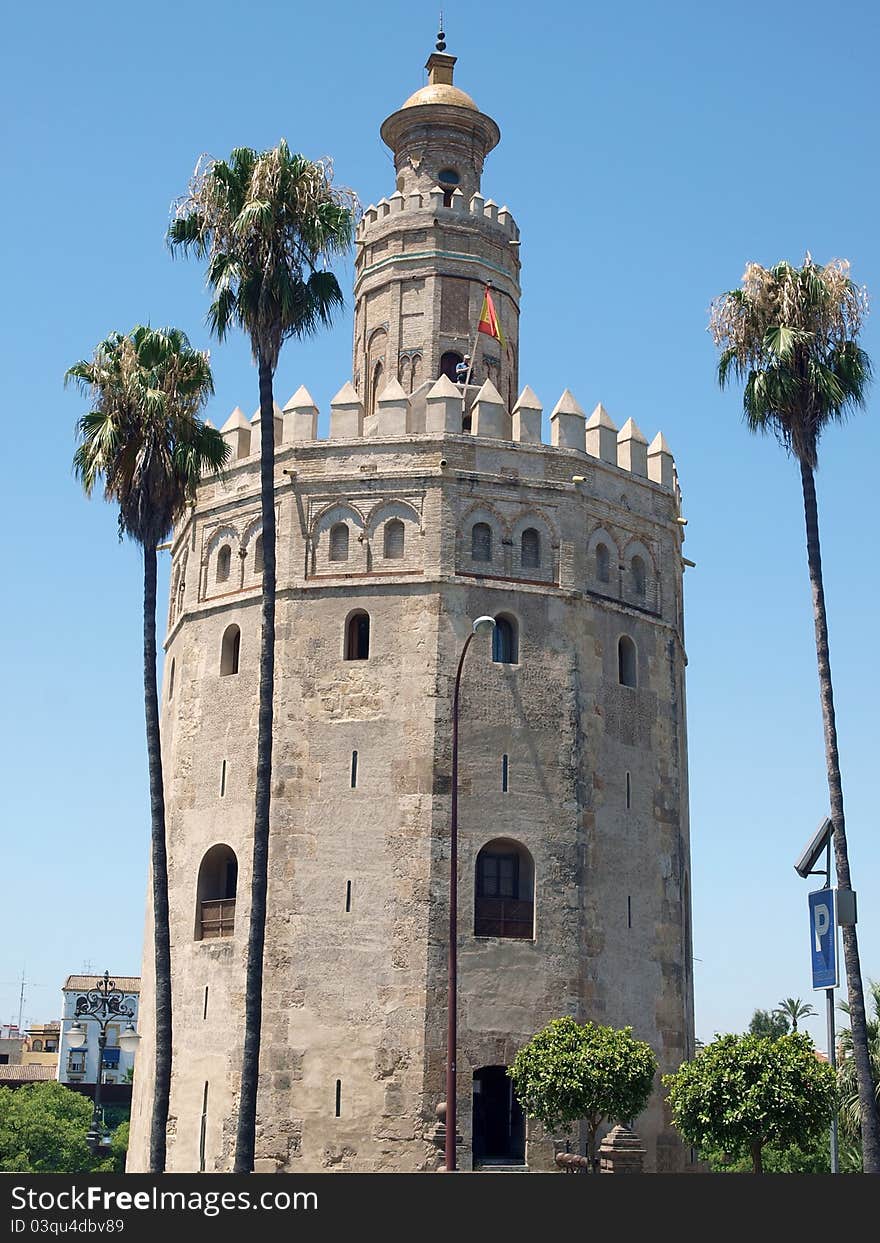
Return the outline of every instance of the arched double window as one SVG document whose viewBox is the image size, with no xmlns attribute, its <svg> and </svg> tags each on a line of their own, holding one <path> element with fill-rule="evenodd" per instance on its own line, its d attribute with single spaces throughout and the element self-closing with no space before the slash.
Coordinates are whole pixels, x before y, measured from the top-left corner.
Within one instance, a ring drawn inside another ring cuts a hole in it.
<svg viewBox="0 0 880 1243">
<path fill-rule="evenodd" d="M 486 522 L 477 522 L 473 527 L 471 533 L 471 559 L 476 562 L 491 563 L 492 559 L 492 529 Z"/>
<path fill-rule="evenodd" d="M 541 564 L 541 544 L 539 531 L 534 528 L 527 528 L 522 532 L 521 541 L 521 564 L 523 568 L 539 568 Z"/>
<path fill-rule="evenodd" d="M 610 557 L 609 550 L 606 544 L 602 543 L 597 543 L 595 551 L 595 573 L 598 581 L 606 584 L 610 582 Z"/>
<path fill-rule="evenodd" d="M 476 936 L 494 936 L 519 939 L 531 939 L 534 934 L 534 888 L 535 884 L 534 863 L 528 850 L 519 843 L 509 839 L 498 838 L 486 844 L 479 852 L 476 863 L 475 889 L 474 932 Z"/>
<path fill-rule="evenodd" d="M 230 847 L 224 844 L 218 844 L 209 849 L 203 858 L 199 870 L 197 885 L 197 902 L 195 940 L 213 939 L 233 936 L 234 930 L 238 867 L 236 855 Z"/>
<path fill-rule="evenodd" d="M 385 523 L 384 532 L 384 559 L 403 559 L 405 550 L 405 525 L 400 519 L 392 519 Z"/>
<path fill-rule="evenodd" d="M 225 631 L 222 639 L 221 650 L 220 672 L 221 676 L 237 674 L 239 670 L 241 633 L 237 624 L 231 624 Z"/>
<path fill-rule="evenodd" d="M 346 624 L 344 659 L 348 661 L 359 660 L 365 660 L 369 659 L 370 635 L 370 615 L 361 609 L 350 615 Z"/>
<path fill-rule="evenodd" d="M 231 567 L 231 547 L 227 544 L 223 544 L 219 550 L 217 557 L 216 578 L 217 582 L 224 582 L 229 579 Z"/>
<path fill-rule="evenodd" d="M 349 552 L 349 529 L 346 523 L 341 522 L 332 525 L 329 535 L 329 562 L 344 562 L 348 560 Z"/>
<path fill-rule="evenodd" d="M 495 663 L 517 664 L 519 659 L 518 646 L 518 625 L 516 619 L 506 614 L 498 614 L 495 619 L 495 626 L 492 636 L 492 658 Z"/>
<path fill-rule="evenodd" d="M 637 650 L 634 642 L 628 635 L 622 635 L 618 643 L 618 666 L 619 684 L 634 688 L 637 686 Z"/>
</svg>

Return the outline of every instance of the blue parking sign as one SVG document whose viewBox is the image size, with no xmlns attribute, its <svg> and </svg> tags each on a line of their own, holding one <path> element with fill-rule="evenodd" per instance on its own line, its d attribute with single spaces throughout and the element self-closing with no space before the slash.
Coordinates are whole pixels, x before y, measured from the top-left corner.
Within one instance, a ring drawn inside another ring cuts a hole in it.
<svg viewBox="0 0 880 1243">
<path fill-rule="evenodd" d="M 830 887 L 809 893 L 810 932 L 813 990 L 838 988 L 837 920 L 836 915 L 836 891 Z"/>
</svg>

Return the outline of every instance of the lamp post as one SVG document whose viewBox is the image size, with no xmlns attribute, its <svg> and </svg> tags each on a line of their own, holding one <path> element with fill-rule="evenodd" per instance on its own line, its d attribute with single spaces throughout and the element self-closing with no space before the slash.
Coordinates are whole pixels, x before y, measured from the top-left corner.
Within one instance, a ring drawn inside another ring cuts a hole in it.
<svg viewBox="0 0 880 1243">
<path fill-rule="evenodd" d="M 103 976 L 88 992 L 77 997 L 75 1008 L 75 1022 L 66 1035 L 75 1042 L 87 1041 L 87 1031 L 81 1024 L 82 1019 L 94 1020 L 99 1024 L 98 1047 L 98 1063 L 95 1088 L 93 1113 L 87 1140 L 90 1151 L 96 1154 L 103 1140 L 103 1124 L 101 1114 L 101 1094 L 104 1053 L 107 1041 L 107 1027 L 112 1020 L 122 1018 L 133 1019 L 135 1011 L 131 1006 L 125 1004 L 126 994 L 117 988 L 106 970 Z M 130 1020 L 119 1036 L 119 1046 L 124 1052 L 135 1053 L 141 1038 Z"/>
<path fill-rule="evenodd" d="M 456 1103 L 457 1084 L 456 1065 L 457 1039 L 457 914 L 458 792 L 458 735 L 460 684 L 467 651 L 474 637 L 479 634 L 490 634 L 495 628 L 495 619 L 489 616 L 481 616 L 476 619 L 462 649 L 454 685 L 452 717 L 452 767 L 450 857 L 450 915 L 449 928 L 446 1092 L 445 1172 L 456 1172 L 456 1134 L 457 1130 Z"/>
</svg>

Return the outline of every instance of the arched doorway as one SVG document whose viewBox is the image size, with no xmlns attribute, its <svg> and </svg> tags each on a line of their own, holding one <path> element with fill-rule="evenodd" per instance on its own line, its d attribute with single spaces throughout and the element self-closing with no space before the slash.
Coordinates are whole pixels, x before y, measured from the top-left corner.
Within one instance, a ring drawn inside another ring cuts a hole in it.
<svg viewBox="0 0 880 1243">
<path fill-rule="evenodd" d="M 447 351 L 441 356 L 440 363 L 440 374 L 445 376 L 454 382 L 456 381 L 456 377 L 455 370 L 457 365 L 463 361 L 462 355 L 455 351 Z"/>
<path fill-rule="evenodd" d="M 525 1163 L 525 1117 L 513 1091 L 513 1084 L 506 1071 L 506 1066 L 484 1066 L 473 1073 L 473 1129 L 472 1150 L 475 1165 L 498 1164 L 514 1165 Z"/>
</svg>

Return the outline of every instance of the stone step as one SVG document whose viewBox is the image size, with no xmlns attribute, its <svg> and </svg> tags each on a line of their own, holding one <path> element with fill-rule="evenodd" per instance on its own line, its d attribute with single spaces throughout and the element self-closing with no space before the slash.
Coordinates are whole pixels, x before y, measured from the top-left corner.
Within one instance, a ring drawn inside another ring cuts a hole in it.
<svg viewBox="0 0 880 1243">
<path fill-rule="evenodd" d="M 475 1167 L 473 1172 L 480 1173 L 511 1174 L 524 1174 L 529 1173 L 528 1165 L 523 1164 L 486 1164 Z"/>
</svg>

